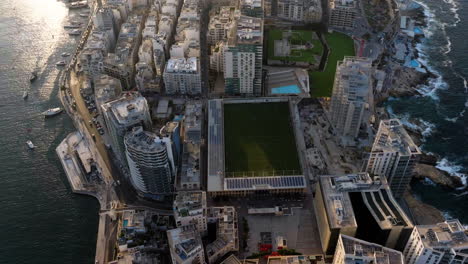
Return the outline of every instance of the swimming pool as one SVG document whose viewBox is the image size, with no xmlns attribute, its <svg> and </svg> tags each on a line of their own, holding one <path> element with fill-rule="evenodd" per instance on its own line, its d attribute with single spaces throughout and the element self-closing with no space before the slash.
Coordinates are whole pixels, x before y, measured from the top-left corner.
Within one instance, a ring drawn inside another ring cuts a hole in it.
<svg viewBox="0 0 468 264">
<path fill-rule="evenodd" d="M 274 94 L 297 94 L 301 92 L 299 87 L 296 85 L 291 85 L 287 86 L 273 88 L 271 89 L 271 93 Z"/>
</svg>

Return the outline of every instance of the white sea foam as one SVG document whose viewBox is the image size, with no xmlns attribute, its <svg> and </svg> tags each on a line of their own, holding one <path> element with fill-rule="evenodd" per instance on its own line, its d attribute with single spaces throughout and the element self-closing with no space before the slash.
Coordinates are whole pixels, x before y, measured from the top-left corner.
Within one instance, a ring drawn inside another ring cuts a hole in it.
<svg viewBox="0 0 468 264">
<path fill-rule="evenodd" d="M 429 79 L 429 84 L 420 85 L 417 90 L 424 96 L 428 96 L 435 100 L 440 100 L 436 92 L 440 89 L 447 89 L 448 85 L 443 79 L 441 73 L 432 67 L 429 63 L 429 59 L 425 52 L 425 46 L 419 42 L 416 46 L 419 56 L 418 61 L 428 69 L 432 73 L 437 77 Z"/>
<path fill-rule="evenodd" d="M 457 25 L 461 20 L 458 13 L 459 7 L 459 3 L 454 0 L 444 0 L 444 2 L 450 5 L 451 5 L 450 10 L 453 13 L 455 20 L 451 26 L 457 26 Z"/>
<path fill-rule="evenodd" d="M 423 184 L 427 185 L 436 186 L 436 184 L 430 179 L 426 177 L 425 176 L 423 183 Z"/>
<path fill-rule="evenodd" d="M 441 211 L 442 214 L 445 219 L 448 220 L 454 219 L 450 214 L 449 212 L 445 211 Z"/>
<path fill-rule="evenodd" d="M 449 36 L 447 36 L 447 43 L 445 47 L 444 46 L 445 51 L 444 49 L 444 54 L 446 55 L 452 51 L 452 47 L 451 49 L 452 43 Z"/>
<path fill-rule="evenodd" d="M 451 162 L 446 158 L 444 158 L 437 162 L 436 168 L 437 168 L 450 174 L 451 176 L 460 178 L 461 181 L 464 186 L 467 186 L 467 183 L 468 175 L 465 174 L 460 172 L 463 168 L 461 165 L 458 165 Z"/>
<path fill-rule="evenodd" d="M 464 191 L 466 192 L 463 192 L 459 194 L 453 194 L 457 197 L 459 197 L 463 196 L 468 195 L 468 191 Z"/>
<path fill-rule="evenodd" d="M 419 132 L 422 136 L 422 141 L 425 142 L 425 138 L 429 137 L 436 129 L 436 125 L 420 118 L 416 119 L 412 119 L 418 122 L 412 122 L 412 121 L 408 113 L 406 113 L 399 115 L 395 114 L 391 106 L 387 106 L 387 112 L 388 112 L 391 118 L 398 118 L 405 127 L 410 129 L 411 130 Z M 419 123 L 419 125 L 418 125 L 414 123 Z"/>
</svg>

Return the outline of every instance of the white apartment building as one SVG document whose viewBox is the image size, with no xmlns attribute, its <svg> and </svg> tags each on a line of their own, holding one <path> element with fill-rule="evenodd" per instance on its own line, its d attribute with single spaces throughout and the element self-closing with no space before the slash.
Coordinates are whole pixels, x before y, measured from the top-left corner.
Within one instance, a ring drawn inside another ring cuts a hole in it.
<svg viewBox="0 0 468 264">
<path fill-rule="evenodd" d="M 121 84 L 119 80 L 104 74 L 101 74 L 96 76 L 93 80 L 94 84 L 94 88 L 95 100 L 96 107 L 99 113 L 102 114 L 102 105 L 108 102 L 115 100 L 120 97 L 122 92 L 122 88 Z"/>
<path fill-rule="evenodd" d="M 337 134 L 342 137 L 342 140 L 347 137 L 352 139 L 357 138 L 361 124 L 368 121 L 365 117 L 365 112 L 372 101 L 373 92 L 372 91 L 372 60 L 368 58 L 349 57 L 345 57 L 343 61 L 338 62 L 335 75 L 333 91 L 331 100 L 330 115 L 331 122 Z"/>
<path fill-rule="evenodd" d="M 432 225 L 419 225 L 414 228 L 403 252 L 406 264 L 464 264 L 468 263 L 468 229 L 464 227 L 458 220 L 448 220 L 444 222 Z"/>
<path fill-rule="evenodd" d="M 240 16 L 236 21 L 236 28 L 229 37 L 227 46 L 224 51 L 224 67 L 225 89 L 226 93 L 231 94 L 242 94 L 259 95 L 262 91 L 262 81 L 263 77 L 262 68 L 263 40 L 263 19 L 254 17 Z"/>
<path fill-rule="evenodd" d="M 304 9 L 304 21 L 308 23 L 317 23 L 321 22 L 322 18 L 322 10 L 321 1 L 319 0 L 311 0 L 308 2 L 308 6 Z"/>
<path fill-rule="evenodd" d="M 146 130 L 151 131 L 152 124 L 148 106 L 146 99 L 137 92 L 125 92 L 119 99 L 105 103 L 101 106 L 104 119 L 108 130 L 111 143 L 111 148 L 121 163 L 126 164 L 124 140 L 124 136 L 136 126 L 143 126 Z"/>
<path fill-rule="evenodd" d="M 239 250 L 238 230 L 237 213 L 234 207 L 230 206 L 225 206 L 223 207 L 210 207 L 208 210 L 208 221 L 211 223 L 216 223 L 217 225 L 216 240 L 206 246 L 206 251 L 208 258 L 208 264 L 218 263 L 219 260 L 228 253 Z"/>
<path fill-rule="evenodd" d="M 366 166 L 367 172 L 386 177 L 389 183 L 391 189 L 395 197 L 401 197 L 404 193 L 411 180 L 413 168 L 421 152 L 417 145 L 413 141 L 401 123 L 398 119 L 392 119 L 381 121 Z"/>
<path fill-rule="evenodd" d="M 385 247 L 349 236 L 340 234 L 338 240 L 332 264 L 353 264 L 357 263 L 364 264 L 405 264 L 402 253 L 399 251 Z"/>
<path fill-rule="evenodd" d="M 278 4 L 277 13 L 278 17 L 294 21 L 303 21 L 304 19 L 304 0 L 278 0 Z"/>
<path fill-rule="evenodd" d="M 329 23 L 330 27 L 342 28 L 346 29 L 350 29 L 354 27 L 354 23 L 357 16 L 357 4 L 355 0 L 330 0 L 329 4 L 330 8 L 330 14 Z"/>
<path fill-rule="evenodd" d="M 202 191 L 181 191 L 183 192 L 178 192 L 173 204 L 174 216 L 177 227 L 192 225 L 196 226 L 199 233 L 204 234 L 207 232 L 207 214 L 206 193 Z"/>
<path fill-rule="evenodd" d="M 195 95 L 201 93 L 201 78 L 200 63 L 198 59 L 194 57 L 186 59 L 184 58 L 170 59 L 167 63 L 163 76 L 166 92 L 168 94 L 186 94 Z"/>
<path fill-rule="evenodd" d="M 168 241 L 171 255 L 172 263 L 175 264 L 205 264 L 204 252 L 203 247 L 202 241 L 200 235 L 194 226 L 184 226 L 178 228 L 167 231 Z"/>
<path fill-rule="evenodd" d="M 219 41 L 223 41 L 227 39 L 229 31 L 235 26 L 235 16 L 239 16 L 240 12 L 234 8 L 236 7 L 230 6 L 221 6 L 215 13 L 211 14 L 209 23 L 208 27 L 207 38 L 207 42 L 209 45 L 213 45 L 219 42 Z"/>
</svg>

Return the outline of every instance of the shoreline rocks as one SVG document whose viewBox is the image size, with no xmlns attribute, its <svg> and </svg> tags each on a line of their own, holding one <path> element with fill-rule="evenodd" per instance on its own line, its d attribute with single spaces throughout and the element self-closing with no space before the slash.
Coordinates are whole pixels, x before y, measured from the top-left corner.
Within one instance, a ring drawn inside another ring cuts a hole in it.
<svg viewBox="0 0 468 264">
<path fill-rule="evenodd" d="M 460 179 L 452 176 L 448 173 L 444 171 L 437 169 L 435 166 L 421 163 L 415 165 L 413 172 L 413 177 L 420 180 L 426 178 L 430 179 L 433 182 L 441 186 L 450 188 L 455 189 L 463 186 L 463 185 Z"/>
<path fill-rule="evenodd" d="M 423 225 L 439 223 L 445 221 L 444 217 L 440 210 L 432 206 L 422 202 L 415 198 L 411 191 L 407 191 L 404 195 L 404 199 L 409 209 L 414 222 L 414 224 Z"/>
</svg>

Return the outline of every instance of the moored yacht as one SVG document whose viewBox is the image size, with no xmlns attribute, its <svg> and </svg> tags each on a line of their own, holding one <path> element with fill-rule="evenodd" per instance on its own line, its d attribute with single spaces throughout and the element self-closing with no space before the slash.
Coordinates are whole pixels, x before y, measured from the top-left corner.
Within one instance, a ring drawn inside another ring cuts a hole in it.
<svg viewBox="0 0 468 264">
<path fill-rule="evenodd" d="M 43 112 L 43 114 L 45 117 L 49 117 L 54 116 L 61 113 L 64 110 L 59 107 L 55 108 L 52 108 L 47 110 Z"/>
</svg>

